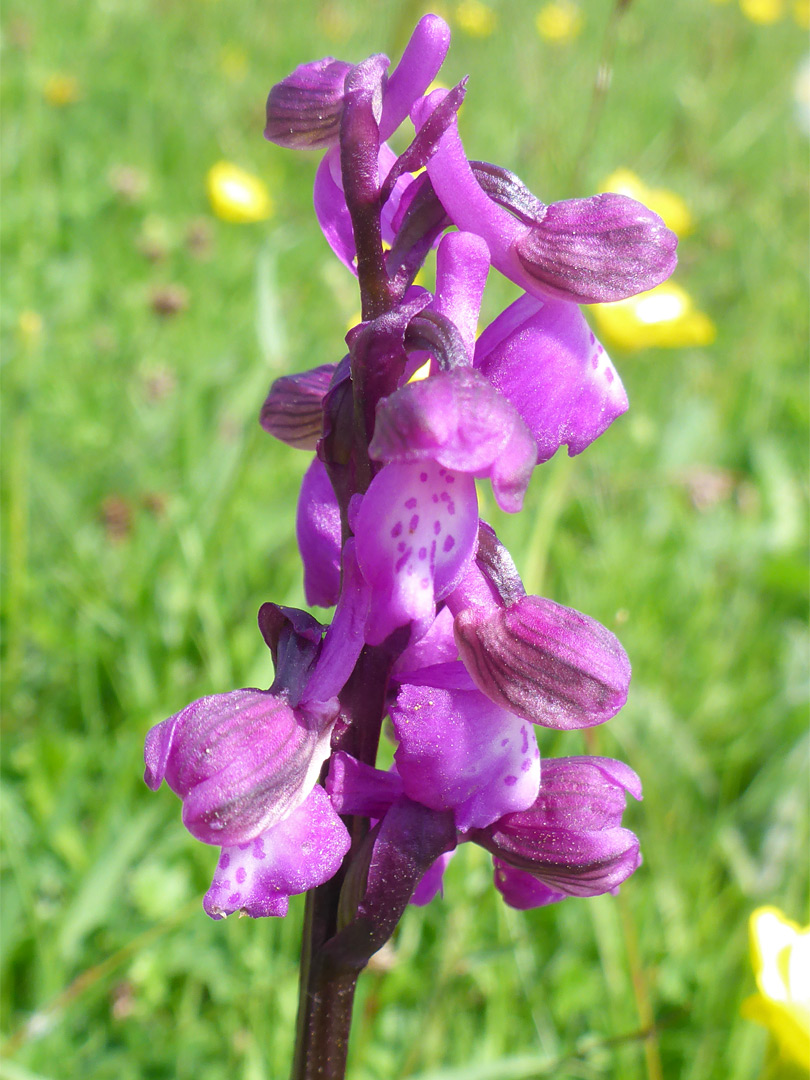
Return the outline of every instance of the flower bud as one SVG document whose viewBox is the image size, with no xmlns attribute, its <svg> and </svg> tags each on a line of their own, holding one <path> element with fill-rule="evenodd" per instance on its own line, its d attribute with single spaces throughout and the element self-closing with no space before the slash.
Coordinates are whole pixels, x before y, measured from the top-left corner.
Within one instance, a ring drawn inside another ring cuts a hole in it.
<svg viewBox="0 0 810 1080">
<path fill-rule="evenodd" d="M 624 650 L 613 634 L 592 618 L 539 596 L 525 596 L 506 608 L 488 612 L 470 606 L 457 615 L 454 628 L 460 656 L 477 686 L 494 702 L 529 721 L 556 729 L 573 729 L 593 726 L 609 719 L 625 704 L 631 668 Z"/>
<path fill-rule="evenodd" d="M 596 303 L 620 300 L 652 288 L 668 278 L 675 268 L 677 239 L 657 215 L 635 200 L 612 192 L 583 199 L 568 200 L 549 205 L 541 220 L 515 242 L 515 251 L 523 268 L 549 295 L 578 303 Z"/>
<path fill-rule="evenodd" d="M 338 708 L 334 700 L 317 712 L 291 709 L 283 698 L 258 689 L 242 689 L 197 700 L 178 713 L 152 728 L 146 738 L 144 780 L 155 791 L 164 779 L 183 802 L 183 821 L 193 836 L 206 843 L 222 846 L 246 843 L 288 816 L 309 794 L 330 751 L 330 733 Z"/>
<path fill-rule="evenodd" d="M 343 104 L 345 78 L 354 65 L 328 57 L 321 60 L 301 65 L 292 73 L 272 88 L 267 99 L 265 137 L 278 145 L 292 149 L 321 149 L 330 147 L 338 142 Z"/>
</svg>

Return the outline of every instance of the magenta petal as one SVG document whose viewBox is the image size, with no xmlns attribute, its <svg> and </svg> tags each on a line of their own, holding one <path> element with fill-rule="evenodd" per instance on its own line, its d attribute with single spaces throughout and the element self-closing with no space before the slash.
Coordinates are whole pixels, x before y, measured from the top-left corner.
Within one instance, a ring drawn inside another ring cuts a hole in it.
<svg viewBox="0 0 810 1080">
<path fill-rule="evenodd" d="M 549 205 L 540 222 L 532 226 L 516 243 L 516 252 L 524 269 L 551 295 L 574 303 L 601 303 L 621 300 L 651 289 L 668 278 L 676 267 L 677 236 L 665 226 L 659 216 L 637 201 L 620 194 L 608 193 L 582 199 L 573 199 Z"/>
<path fill-rule="evenodd" d="M 437 15 L 425 14 L 416 26 L 397 66 L 390 76 L 384 92 L 382 115 L 380 119 L 380 139 L 386 140 L 407 117 L 414 102 L 423 95 L 434 80 L 444 60 L 450 44 L 450 30 L 446 22 Z"/>
<path fill-rule="evenodd" d="M 402 781 L 396 772 L 390 771 L 386 772 L 361 762 L 345 752 L 337 751 L 332 756 L 325 786 L 335 808 L 341 815 L 360 815 L 377 819 L 382 818 L 389 808 L 403 792 Z"/>
<path fill-rule="evenodd" d="M 339 137 L 345 78 L 353 65 L 328 57 L 321 60 L 303 64 L 271 89 L 267 100 L 265 138 L 278 145 L 293 149 L 308 149 L 325 148 L 336 144 Z"/>
<path fill-rule="evenodd" d="M 526 295 L 513 304 L 482 333 L 476 345 L 475 365 L 515 407 L 527 425 L 538 446 L 538 462 L 549 460 L 561 445 L 567 444 L 570 456 L 581 452 L 610 426 L 628 407 L 627 396 L 616 370 L 577 306 L 557 301 L 541 301 Z"/>
<path fill-rule="evenodd" d="M 431 902 L 436 896 L 443 893 L 443 878 L 446 868 L 456 851 L 451 851 L 443 854 L 432 863 L 418 884 L 411 898 L 410 903 L 415 906 L 424 906 Z"/>
<path fill-rule="evenodd" d="M 449 607 L 443 607 L 425 634 L 417 640 L 410 643 L 406 649 L 401 653 L 394 666 L 393 675 L 397 681 L 406 682 L 412 681 L 408 674 L 437 665 L 458 660 L 458 651 L 453 632 L 453 615 Z"/>
<path fill-rule="evenodd" d="M 454 809 L 457 827 L 460 831 L 487 826 L 509 812 L 531 806 L 537 795 L 540 781 L 539 751 L 530 725 L 496 706 L 476 690 L 452 690 L 407 684 L 401 687 L 390 715 L 400 744 L 394 757 L 407 796 L 435 810 Z"/>
<path fill-rule="evenodd" d="M 288 706 L 285 700 L 266 691 L 246 689 L 200 699 L 149 731 L 145 749 L 145 782 L 155 791 L 163 779 L 183 801 L 183 822 L 195 838 L 217 846 L 245 842 L 274 825 L 299 806 L 313 788 L 324 760 L 329 756 L 331 728 L 336 714 L 336 705 L 313 718 Z"/>
<path fill-rule="evenodd" d="M 443 237 L 437 251 L 436 284 L 434 310 L 450 319 L 458 329 L 466 348 L 471 363 L 473 357 L 480 306 L 489 268 L 489 252 L 485 241 L 473 233 L 453 232 Z"/>
<path fill-rule="evenodd" d="M 356 255 L 351 219 L 340 179 L 340 155 L 338 147 L 332 147 L 324 156 L 317 169 L 313 193 L 315 213 L 323 234 L 335 254 L 356 275 L 355 261 Z"/>
<path fill-rule="evenodd" d="M 490 477 L 497 502 L 507 512 L 519 511 L 537 456 L 534 440 L 516 410 L 476 371 L 466 368 L 456 368 L 403 386 L 380 402 L 377 408 L 375 431 L 369 450 L 371 458 L 392 462 L 415 462 L 430 459 L 449 469 L 479 477 Z"/>
<path fill-rule="evenodd" d="M 602 723 L 614 716 L 626 701 L 631 672 L 627 655 L 616 637 L 597 621 L 577 611 L 537 596 L 525 596 L 506 608 L 487 611 L 472 607 L 458 613 L 454 626 L 460 656 L 479 689 L 497 703 L 534 723 L 557 729 L 583 728 Z"/>
<path fill-rule="evenodd" d="M 475 549 L 478 519 L 474 482 L 468 475 L 454 474 L 429 460 L 414 464 L 388 464 L 376 476 L 365 495 L 355 521 L 358 561 L 365 580 L 371 586 L 371 606 L 365 639 L 371 644 L 380 644 L 394 629 L 415 622 L 412 640 L 422 635 L 434 620 L 436 602 L 448 594 L 463 575 Z"/>
<path fill-rule="evenodd" d="M 296 523 L 296 534 L 304 568 L 304 589 L 307 604 L 328 607 L 337 603 L 340 587 L 341 525 L 339 506 L 325 467 L 316 457 L 304 476 L 299 496 Z"/>
<path fill-rule="evenodd" d="M 498 859 L 493 858 L 495 886 L 501 893 L 508 905 L 519 910 L 526 910 L 550 904 L 565 899 L 567 894 L 552 889 L 543 882 L 525 871 L 515 869 Z"/>
<path fill-rule="evenodd" d="M 223 848 L 212 883 L 203 901 L 204 910 L 214 919 L 220 919 L 236 911 L 254 918 L 286 915 L 289 896 L 305 892 L 329 880 L 338 871 L 351 842 L 347 829 L 334 809 L 325 791 L 316 785 L 304 802 L 285 819 L 247 843 Z"/>
</svg>

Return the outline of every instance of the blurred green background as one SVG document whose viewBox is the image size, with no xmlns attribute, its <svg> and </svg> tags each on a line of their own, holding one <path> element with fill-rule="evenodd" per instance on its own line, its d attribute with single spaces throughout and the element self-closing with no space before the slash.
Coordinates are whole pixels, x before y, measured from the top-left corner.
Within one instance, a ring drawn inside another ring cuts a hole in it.
<svg viewBox="0 0 810 1080">
<path fill-rule="evenodd" d="M 354 61 L 381 49 L 396 58 L 424 5 L 264 0 L 6 0 L 3 33 L 4 787 L 2 793 L 3 1079 L 274 1080 L 287 1074 L 293 1037 L 302 897 L 285 920 L 209 922 L 199 906 L 216 858 L 181 829 L 177 799 L 149 793 L 141 782 L 142 739 L 149 726 L 203 694 L 272 681 L 271 661 L 254 624 L 260 602 L 303 602 L 293 527 L 296 490 L 308 458 L 269 439 L 255 421 L 268 384 L 278 374 L 340 358 L 344 331 L 358 309 L 352 278 L 330 256 L 310 209 L 316 157 L 279 150 L 261 139 L 266 91 L 298 63 L 330 53 Z M 349 1073 L 355 1080 L 508 1080 L 512 1077 L 754 1079 L 766 1060 L 766 1033 L 738 1016 L 741 1000 L 753 990 L 745 922 L 756 905 L 770 902 L 807 921 L 807 430 L 806 139 L 796 119 L 795 80 L 806 46 L 801 5 L 694 1 L 581 2 L 579 34 L 557 42 L 537 33 L 538 3 L 499 2 L 478 18 L 445 4 L 455 35 L 443 79 L 472 75 L 461 124 L 469 155 L 510 167 L 547 201 L 590 193 L 619 166 L 683 196 L 694 219 L 675 278 L 718 327 L 713 345 L 612 352 L 630 396 L 632 410 L 580 458 L 555 460 L 535 472 L 524 515 L 508 520 L 484 504 L 531 588 L 591 614 L 619 633 L 635 667 L 629 705 L 586 748 L 628 760 L 644 778 L 645 798 L 625 818 L 641 838 L 646 863 L 619 895 L 518 914 L 500 903 L 485 852 L 467 844 L 449 867 L 444 899 L 407 913 L 393 941 L 360 981 Z M 223 158 L 261 177 L 276 207 L 270 220 L 238 226 L 215 217 L 205 193 L 206 170 Z M 543 754 L 583 753 L 583 737 L 540 732 Z M 485 300 L 489 318 L 515 291 L 497 284 Z"/>
</svg>

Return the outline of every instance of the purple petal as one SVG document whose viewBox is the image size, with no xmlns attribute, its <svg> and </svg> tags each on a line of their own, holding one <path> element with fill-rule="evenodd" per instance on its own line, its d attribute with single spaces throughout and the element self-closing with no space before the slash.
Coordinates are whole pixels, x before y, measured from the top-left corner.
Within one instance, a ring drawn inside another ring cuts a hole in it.
<svg viewBox="0 0 810 1080">
<path fill-rule="evenodd" d="M 278 145 L 293 149 L 310 149 L 325 148 L 338 144 L 345 78 L 354 65 L 328 57 L 321 60 L 300 65 L 295 71 L 272 88 L 267 99 L 265 138 Z"/>
<path fill-rule="evenodd" d="M 325 467 L 316 457 L 304 476 L 299 496 L 296 523 L 296 534 L 304 568 L 304 590 L 307 604 L 328 607 L 337 603 L 340 589 L 341 525 L 339 506 Z"/>
<path fill-rule="evenodd" d="M 279 440 L 295 448 L 314 450 L 322 433 L 323 417 L 322 402 L 336 368 L 336 364 L 326 364 L 307 371 L 282 377 L 274 381 L 261 410 L 260 421 L 263 428 Z"/>
<path fill-rule="evenodd" d="M 375 430 L 369 449 L 372 459 L 398 462 L 415 462 L 432 460 L 454 471 L 491 479 L 496 500 L 503 510 L 511 512 L 519 511 L 536 459 L 536 446 L 528 430 L 516 411 L 479 373 L 467 368 L 456 368 L 419 381 L 408 383 L 380 402 L 377 408 Z"/>
<path fill-rule="evenodd" d="M 397 681 L 408 682 L 412 680 L 407 675 L 432 666 L 458 660 L 458 651 L 453 632 L 453 615 L 449 607 L 443 607 L 425 634 L 417 640 L 411 642 L 398 658 L 393 669 L 393 676 Z"/>
<path fill-rule="evenodd" d="M 563 201 L 548 206 L 541 222 L 533 226 L 516 242 L 516 252 L 524 269 L 552 296 L 577 303 L 596 303 L 618 301 L 648 290 L 666 280 L 675 269 L 677 238 L 664 224 L 660 217 L 637 201 L 620 194 L 606 193 L 588 198 Z"/>
<path fill-rule="evenodd" d="M 437 15 L 426 14 L 419 22 L 413 32 L 399 63 L 389 78 L 384 94 L 382 115 L 380 121 L 380 138 L 386 140 L 408 116 L 413 103 L 424 94 L 435 78 L 443 63 L 449 47 L 451 34 L 447 23 Z"/>
<path fill-rule="evenodd" d="M 313 702 L 324 702 L 339 694 L 350 675 L 365 643 L 364 630 L 370 602 L 369 590 L 360 572 L 355 555 L 355 541 L 350 537 L 344 546 L 342 587 L 336 610 L 331 624 L 327 630 L 315 668 L 302 696 L 302 702 L 306 706 Z"/>
<path fill-rule="evenodd" d="M 556 301 L 541 301 L 525 295 L 504 311 L 481 335 L 476 346 L 475 365 L 516 408 L 537 442 L 538 462 L 549 460 L 561 445 L 567 444 L 570 456 L 581 452 L 610 426 L 628 407 L 627 396 L 616 370 L 577 306 Z"/>
<path fill-rule="evenodd" d="M 425 906 L 433 900 L 439 894 L 443 895 L 443 878 L 446 868 L 453 856 L 454 850 L 443 854 L 431 864 L 414 891 L 410 903 L 415 906 Z"/>
<path fill-rule="evenodd" d="M 497 707 L 476 690 L 462 691 L 407 684 L 401 687 L 390 715 L 400 744 L 394 756 L 407 796 L 437 810 L 454 809 L 457 827 L 461 832 L 489 824 L 513 810 L 524 809 L 532 804 L 537 795 L 540 779 L 539 753 L 532 729 L 527 723 Z"/>
<path fill-rule="evenodd" d="M 145 750 L 145 783 L 155 791 L 163 779 L 183 801 L 183 821 L 193 836 L 207 843 L 223 846 L 248 841 L 289 815 L 309 794 L 330 751 L 330 733 L 336 710 L 312 718 L 289 707 L 284 700 L 266 691 L 247 689 L 201 698 L 148 732 Z"/>
<path fill-rule="evenodd" d="M 223 848 L 212 883 L 203 901 L 204 910 L 214 919 L 220 919 L 236 911 L 254 918 L 286 915 L 289 896 L 305 892 L 329 880 L 338 870 L 351 844 L 350 836 L 323 788 L 316 785 L 304 802 L 285 819 L 247 843 Z"/>
<path fill-rule="evenodd" d="M 458 329 L 465 344 L 470 362 L 473 356 L 480 305 L 489 269 L 489 252 L 485 242 L 473 233 L 455 232 L 445 236 L 439 245 L 437 252 L 436 283 L 436 298 L 432 306 L 434 310 L 451 320 Z"/>
<path fill-rule="evenodd" d="M 431 461 L 415 464 L 388 464 L 375 478 L 364 496 L 355 524 L 358 561 L 364 577 L 371 588 L 371 607 L 366 632 L 368 644 L 380 644 L 394 629 L 415 622 L 412 639 L 422 636 L 435 618 L 435 605 L 456 586 L 474 552 L 477 532 L 477 500 L 473 481 L 469 476 L 453 473 Z"/>
<path fill-rule="evenodd" d="M 341 815 L 359 815 L 378 819 L 382 818 L 389 808 L 403 793 L 402 781 L 396 772 L 386 772 L 361 762 L 343 751 L 337 751 L 332 756 L 325 786 L 335 808 Z"/>
<path fill-rule="evenodd" d="M 498 859 L 493 857 L 495 886 L 502 894 L 508 906 L 521 910 L 528 910 L 566 899 L 566 894 L 553 890 L 541 881 L 525 871 L 515 869 Z"/>
<path fill-rule="evenodd" d="M 507 608 L 488 613 L 474 607 L 458 613 L 454 626 L 460 656 L 479 689 L 495 702 L 531 722 L 558 729 L 589 727 L 609 720 L 625 704 L 631 671 L 626 653 L 613 634 L 591 617 L 538 596 L 525 596 Z"/>
</svg>

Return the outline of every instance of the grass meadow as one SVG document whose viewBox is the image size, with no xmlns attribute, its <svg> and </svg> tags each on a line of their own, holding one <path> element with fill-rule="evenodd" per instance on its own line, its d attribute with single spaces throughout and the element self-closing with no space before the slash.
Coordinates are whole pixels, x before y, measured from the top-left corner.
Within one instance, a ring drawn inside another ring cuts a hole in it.
<svg viewBox="0 0 810 1080">
<path fill-rule="evenodd" d="M 182 830 L 177 799 L 142 785 L 142 738 L 149 727 L 200 695 L 272 682 L 271 660 L 254 623 L 261 602 L 304 603 L 293 526 L 297 488 L 308 458 L 264 435 L 256 418 L 269 382 L 280 373 L 338 359 L 358 306 L 352 279 L 330 255 L 310 208 L 316 157 L 273 148 L 261 138 L 266 91 L 298 63 L 330 53 L 354 61 L 380 49 L 397 58 L 423 5 L 259 0 L 5 0 L 3 35 L 3 507 L 2 1080 L 277 1080 L 290 1068 L 303 897 L 284 920 L 210 922 L 200 907 L 216 856 Z M 610 350 L 627 388 L 632 409 L 580 458 L 557 458 L 534 473 L 524 514 L 508 520 L 482 489 L 483 509 L 513 553 L 529 589 L 589 613 L 619 633 L 635 668 L 629 703 L 616 719 L 590 735 L 540 733 L 544 755 L 598 752 L 628 760 L 644 779 L 645 797 L 625 818 L 641 838 L 645 864 L 619 894 L 519 913 L 500 902 L 485 852 L 466 844 L 448 869 L 444 899 L 411 911 L 360 982 L 348 1073 L 352 1080 L 753 1080 L 769 1067 L 766 1032 L 739 1016 L 740 1002 L 755 989 L 748 956 L 747 915 L 765 902 L 806 923 L 807 911 L 807 139 L 797 123 L 793 82 L 808 45 L 789 8 L 776 22 L 752 22 L 735 2 L 633 0 L 617 16 L 612 0 L 581 0 L 582 30 L 573 41 L 549 42 L 534 29 L 540 0 L 492 0 L 495 23 L 487 37 L 464 32 L 447 4 L 455 39 L 442 77 L 472 76 L 460 124 L 469 154 L 508 166 L 547 201 L 592 193 L 619 166 L 685 198 L 696 226 L 682 242 L 676 279 L 718 327 L 712 345 Z M 223 158 L 262 178 L 276 207 L 269 221 L 239 225 L 217 219 L 206 200 L 205 172 Z M 514 292 L 497 284 L 484 302 L 490 318 Z"/>
</svg>

